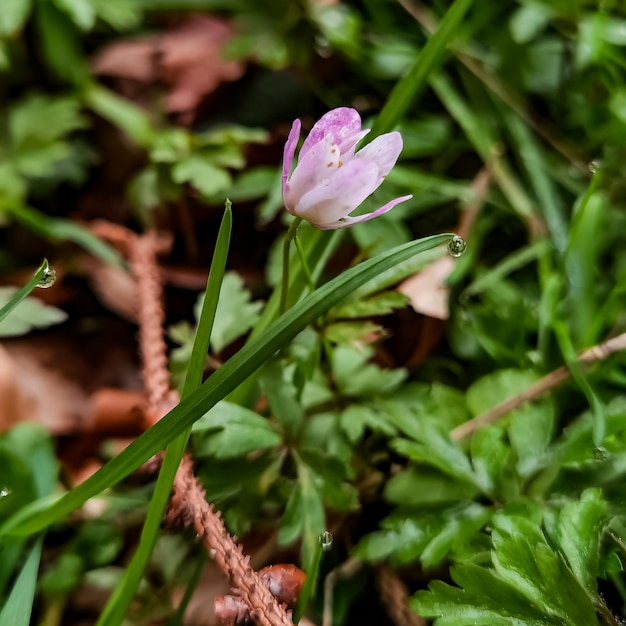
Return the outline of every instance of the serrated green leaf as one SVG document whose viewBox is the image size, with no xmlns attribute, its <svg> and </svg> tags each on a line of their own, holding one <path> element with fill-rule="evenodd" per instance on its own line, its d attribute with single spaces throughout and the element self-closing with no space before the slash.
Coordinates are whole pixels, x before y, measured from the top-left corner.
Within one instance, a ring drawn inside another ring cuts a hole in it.
<svg viewBox="0 0 626 626">
<path fill-rule="evenodd" d="M 218 353 L 233 341 L 252 328 L 259 318 L 263 303 L 258 301 L 252 302 L 249 291 L 245 289 L 242 278 L 235 272 L 227 272 L 224 277 L 221 289 L 211 337 L 211 347 L 214 352 Z M 201 304 L 202 295 L 196 305 L 196 311 Z"/>
<path fill-rule="evenodd" d="M 297 391 L 292 380 L 288 378 L 282 363 L 277 359 L 273 359 L 266 364 L 261 371 L 259 381 L 262 391 L 267 397 L 272 412 L 289 437 L 294 437 L 302 423 L 304 416 L 303 407 L 297 396 Z"/>
<path fill-rule="evenodd" d="M 385 370 L 373 364 L 367 364 L 367 358 L 371 351 L 367 349 L 357 350 L 347 346 L 340 345 L 333 351 L 332 368 L 337 385 L 346 396 L 369 396 L 379 394 L 389 393 L 398 387 L 406 377 L 406 371 L 402 369 Z"/>
<path fill-rule="evenodd" d="M 231 184 L 232 180 L 230 174 L 224 169 L 217 166 L 205 158 L 197 154 L 193 154 L 183 160 L 176 163 L 172 169 L 172 179 L 178 183 L 188 183 L 205 196 L 210 196 L 226 190 Z"/>
<path fill-rule="evenodd" d="M 373 338 L 380 336 L 384 330 L 380 325 L 367 321 L 352 321 L 350 322 L 338 322 L 327 325 L 324 329 L 324 334 L 327 339 L 334 344 L 358 346 L 362 344 L 367 344 L 371 343 Z"/>
<path fill-rule="evenodd" d="M 557 526 L 557 537 L 560 548 L 575 576 L 590 595 L 595 595 L 597 591 L 597 577 L 598 573 L 600 533 L 603 525 L 606 521 L 605 514 L 606 504 L 603 500 L 599 489 L 589 489 L 583 492 L 579 500 L 567 504 L 559 514 Z"/>
<path fill-rule="evenodd" d="M 373 296 L 360 300 L 352 302 L 348 302 L 333 309 L 329 312 L 329 317 L 334 319 L 347 318 L 353 318 L 374 316 L 390 314 L 395 309 L 405 307 L 408 301 L 408 297 L 406 295 L 396 291 L 390 291 L 377 294 Z"/>
<path fill-rule="evenodd" d="M 31 147 L 39 147 L 63 137 L 68 133 L 76 129 L 83 128 L 86 124 L 86 120 L 80 113 L 80 105 L 76 99 L 69 97 L 52 97 L 40 95 L 31 95 L 12 109 L 9 114 L 8 121 L 9 130 L 12 146 L 15 151 L 25 150 Z"/>
<path fill-rule="evenodd" d="M 0 323 L 0 337 L 10 337 L 23 335 L 37 328 L 44 328 L 64 322 L 69 317 L 65 312 L 55 307 L 45 304 L 39 299 L 32 297 L 28 297 L 15 307 L 11 314 Z M 0 287 L 0 308 L 6 305 L 17 292 L 17 288 L 11 287 Z"/>
<path fill-rule="evenodd" d="M 481 429 L 472 436 L 471 447 L 472 465 L 476 474 L 479 478 L 480 483 L 484 485 L 486 492 L 492 495 L 501 494 L 503 478 L 505 470 L 505 465 L 510 456 L 511 451 L 509 446 L 504 441 L 504 430 L 498 426 L 488 426 Z"/>
<path fill-rule="evenodd" d="M 402 506 L 412 506 L 449 503 L 473 499 L 479 494 L 479 489 L 465 481 L 459 481 L 433 468 L 426 466 L 421 466 L 403 471 L 392 477 L 385 486 L 385 497 L 389 502 Z"/>
<path fill-rule="evenodd" d="M 536 608 L 552 619 L 561 620 L 563 624 L 579 626 L 594 624 L 596 619 L 594 605 L 558 554 L 553 551 L 544 541 L 537 542 L 535 537 L 520 533 L 510 534 L 497 529 L 492 534 L 494 547 L 492 558 L 496 572 L 504 581 L 523 595 Z"/>
<path fill-rule="evenodd" d="M 436 534 L 424 548 L 420 557 L 423 567 L 428 568 L 433 567 L 441 563 L 454 548 L 467 542 L 476 533 L 481 530 L 491 517 L 491 510 L 476 503 L 472 503 L 459 510 L 453 509 L 446 512 L 443 521 Z"/>
<path fill-rule="evenodd" d="M 201 438 L 197 437 L 194 446 L 195 453 L 199 456 L 214 456 L 221 459 L 232 458 L 279 444 L 281 440 L 280 436 L 274 431 L 267 420 L 246 408 L 222 400 L 194 424 L 193 431 L 196 436 L 204 433 Z"/>
<path fill-rule="evenodd" d="M 433 466 L 461 482 L 469 483 L 484 490 L 488 485 L 481 485 L 467 456 L 456 444 L 451 441 L 447 433 L 434 424 L 429 420 L 424 420 L 419 426 L 419 441 L 411 441 L 404 439 L 395 439 L 390 442 L 390 446 L 398 453 L 419 463 Z"/>
</svg>

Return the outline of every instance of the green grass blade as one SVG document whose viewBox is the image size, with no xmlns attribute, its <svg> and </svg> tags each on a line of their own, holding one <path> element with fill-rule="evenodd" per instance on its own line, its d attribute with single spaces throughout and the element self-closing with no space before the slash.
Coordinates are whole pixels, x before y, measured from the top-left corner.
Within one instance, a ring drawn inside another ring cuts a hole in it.
<svg viewBox="0 0 626 626">
<path fill-rule="evenodd" d="M 0 322 L 12 312 L 39 284 L 42 280 L 50 271 L 50 267 L 48 262 L 45 258 L 44 260 L 31 279 L 20 289 L 12 297 L 0 310 Z"/>
<path fill-rule="evenodd" d="M 414 102 L 420 92 L 426 85 L 431 74 L 438 69 L 447 53 L 447 46 L 454 37 L 461 23 L 473 0 L 455 0 L 445 15 L 436 31 L 426 44 L 406 76 L 395 85 L 386 103 L 376 119 L 371 132 L 367 137 L 370 141 L 379 135 L 393 129 L 406 111 Z"/>
<path fill-rule="evenodd" d="M 534 214 L 533 204 L 525 192 L 523 187 L 512 171 L 505 159 L 497 154 L 499 150 L 499 141 L 494 138 L 486 122 L 488 116 L 485 111 L 477 112 L 463 99 L 447 76 L 439 74 L 430 78 L 431 86 L 443 105 L 457 122 L 476 151 L 485 162 L 490 162 L 492 173 L 500 188 L 515 211 L 520 215 L 526 218 L 531 218 Z"/>
<path fill-rule="evenodd" d="M 40 537 L 36 542 L 31 549 L 26 561 L 0 614 L 0 626 L 29 626 L 30 622 L 36 588 L 38 571 L 42 548 L 42 540 Z"/>
<path fill-rule="evenodd" d="M 87 480 L 47 508 L 42 509 L 36 502 L 24 508 L 9 519 L 0 529 L 0 537 L 31 535 L 63 518 L 90 498 L 119 482 L 189 427 L 206 412 L 255 372 L 269 358 L 293 339 L 298 333 L 360 286 L 380 273 L 416 255 L 448 242 L 453 234 L 440 234 L 402 245 L 349 269 L 301 300 L 255 339 L 251 341 L 223 365 L 201 386 L 123 451 Z"/>
<path fill-rule="evenodd" d="M 541 214 L 542 214 L 555 247 L 560 254 L 564 253 L 567 245 L 568 235 L 568 228 L 562 199 L 558 193 L 553 181 L 549 176 L 550 166 L 547 162 L 533 135 L 524 122 L 502 105 L 501 111 L 505 121 L 514 139 L 513 145 L 527 173 L 529 180 L 537 198 Z"/>
<path fill-rule="evenodd" d="M 170 495 L 175 476 L 186 449 L 191 430 L 189 427 L 167 446 L 165 454 L 141 534 L 137 549 L 97 622 L 97 626 L 113 626 L 121 623 L 139 585 L 150 559 L 159 535 L 162 520 Z M 181 397 L 184 400 L 201 385 L 210 339 L 228 254 L 232 229 L 232 216 L 231 203 L 227 200 L 224 214 L 218 235 L 203 304 Z"/>
</svg>

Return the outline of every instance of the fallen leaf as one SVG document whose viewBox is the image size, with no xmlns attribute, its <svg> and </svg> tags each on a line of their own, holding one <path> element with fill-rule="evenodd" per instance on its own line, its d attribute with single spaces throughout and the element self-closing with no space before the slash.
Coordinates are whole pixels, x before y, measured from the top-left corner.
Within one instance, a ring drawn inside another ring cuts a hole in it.
<svg viewBox="0 0 626 626">
<path fill-rule="evenodd" d="M 224 59 L 222 51 L 234 34 L 234 28 L 226 21 L 201 15 L 193 15 L 164 34 L 132 40 L 118 41 L 107 46 L 97 53 L 92 62 L 93 69 L 96 74 L 148 84 L 160 82 L 166 85 L 165 108 L 167 112 L 183 114 L 184 121 L 190 121 L 203 98 L 214 91 L 222 82 L 238 80 L 245 73 L 245 64 L 241 61 Z"/>
<path fill-rule="evenodd" d="M 442 257 L 417 274 L 410 277 L 401 283 L 397 289 L 408 297 L 411 306 L 417 312 L 436 319 L 447 320 L 449 316 L 448 300 L 449 296 L 449 287 L 444 283 L 454 266 L 454 260 L 450 257 Z"/>
</svg>

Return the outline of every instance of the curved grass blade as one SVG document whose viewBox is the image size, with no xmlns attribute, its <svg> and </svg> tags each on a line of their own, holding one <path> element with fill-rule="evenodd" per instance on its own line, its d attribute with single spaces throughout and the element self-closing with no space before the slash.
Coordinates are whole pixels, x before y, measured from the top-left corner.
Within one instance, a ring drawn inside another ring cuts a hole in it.
<svg viewBox="0 0 626 626">
<path fill-rule="evenodd" d="M 165 509 L 169 500 L 173 482 L 187 445 L 192 429 L 188 428 L 169 444 L 168 444 L 141 534 L 138 546 L 130 562 L 98 620 L 96 626 L 113 626 L 121 623 L 138 587 L 151 556 L 158 538 Z M 232 216 L 231 203 L 227 200 L 224 214 L 217 238 L 201 312 L 198 323 L 189 364 L 180 399 L 185 399 L 201 385 L 209 344 L 227 259 L 232 229 Z"/>
<path fill-rule="evenodd" d="M 453 38 L 473 0 L 455 0 L 446 13 L 437 30 L 422 49 L 413 65 L 406 76 L 395 85 L 386 103 L 377 117 L 371 131 L 366 140 L 370 141 L 379 135 L 393 129 L 406 111 L 414 102 L 418 94 L 426 85 L 430 75 L 438 69 L 447 53 L 446 47 Z"/>
<path fill-rule="evenodd" d="M 440 234 L 402 245 L 349 269 L 300 301 L 256 338 L 245 346 L 212 375 L 204 384 L 91 477 L 47 508 L 42 509 L 36 502 L 19 511 L 0 527 L 0 537 L 31 535 L 63 518 L 90 498 L 119 482 L 190 426 L 206 412 L 255 372 L 259 367 L 307 326 L 357 288 L 380 273 L 409 258 L 440 245 L 446 244 L 452 238 L 453 234 Z"/>
<path fill-rule="evenodd" d="M 44 260 L 28 283 L 16 292 L 6 305 L 4 305 L 0 311 L 0 322 L 12 312 L 41 282 L 52 270 L 46 258 Z"/>
</svg>

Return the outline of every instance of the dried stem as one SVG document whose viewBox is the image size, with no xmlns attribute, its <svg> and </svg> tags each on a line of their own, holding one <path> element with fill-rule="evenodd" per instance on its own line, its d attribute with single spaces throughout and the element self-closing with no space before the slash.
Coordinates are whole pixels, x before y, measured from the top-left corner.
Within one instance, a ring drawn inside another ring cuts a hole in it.
<svg viewBox="0 0 626 626">
<path fill-rule="evenodd" d="M 392 569 L 385 567 L 380 567 L 377 572 L 376 582 L 380 595 L 381 602 L 389 616 L 396 626 L 426 626 L 426 620 L 415 613 L 409 606 L 409 593 L 405 584 Z"/>
<path fill-rule="evenodd" d="M 452 440 L 459 440 L 475 432 L 484 426 L 496 421 L 527 402 L 536 399 L 549 390 L 567 380 L 571 375 L 566 366 L 560 366 L 534 383 L 523 392 L 505 401 L 486 412 L 458 426 L 449 433 Z M 580 354 L 578 361 L 584 366 L 606 358 L 616 352 L 626 349 L 626 333 L 623 333 L 602 343 L 592 347 Z"/>
<path fill-rule="evenodd" d="M 156 256 L 170 244 L 153 233 L 140 236 L 120 226 L 100 221 L 94 228 L 99 235 L 117 244 L 128 255 L 137 286 L 138 306 L 139 338 L 144 380 L 148 396 L 149 410 L 152 420 L 156 421 L 168 411 L 177 395 L 169 386 L 166 345 L 163 334 L 164 312 L 162 302 L 162 290 L 161 275 Z M 252 617 L 259 626 L 293 626 L 292 620 L 249 564 L 249 557 L 243 555 L 241 548 L 227 531 L 219 514 L 206 500 L 204 491 L 194 474 L 191 458 L 185 456 L 176 475 L 171 500 L 171 516 L 180 516 L 192 525 L 202 539 L 208 551 L 229 578 L 232 586 L 237 590 L 248 607 Z"/>
</svg>

